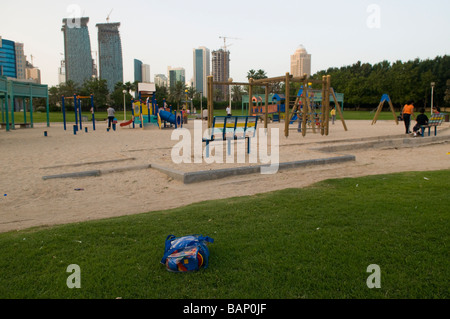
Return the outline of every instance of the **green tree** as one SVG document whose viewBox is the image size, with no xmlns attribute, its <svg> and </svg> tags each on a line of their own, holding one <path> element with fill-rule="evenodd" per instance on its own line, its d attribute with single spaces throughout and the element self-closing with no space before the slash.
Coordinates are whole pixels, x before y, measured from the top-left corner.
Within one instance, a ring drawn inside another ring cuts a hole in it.
<svg viewBox="0 0 450 319">
<path fill-rule="evenodd" d="M 170 102 L 177 105 L 177 110 L 179 111 L 181 103 L 181 101 L 185 99 L 185 95 L 186 87 L 185 83 L 181 82 L 182 81 L 177 81 L 174 86 L 170 88 L 169 98 Z"/>
<path fill-rule="evenodd" d="M 109 97 L 109 92 L 107 86 L 107 81 L 103 79 L 92 78 L 85 81 L 79 92 L 80 96 L 90 96 L 92 93 L 94 96 L 94 104 L 96 108 L 104 108 L 107 104 Z M 88 103 L 83 103 L 82 109 L 86 110 L 90 110 L 90 102 Z"/>
</svg>

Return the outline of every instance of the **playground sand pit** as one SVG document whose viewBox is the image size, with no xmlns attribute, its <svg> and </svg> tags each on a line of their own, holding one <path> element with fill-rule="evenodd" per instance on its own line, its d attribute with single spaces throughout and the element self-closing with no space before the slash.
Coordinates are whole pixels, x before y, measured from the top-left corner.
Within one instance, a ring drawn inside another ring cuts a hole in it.
<svg viewBox="0 0 450 319">
<path fill-rule="evenodd" d="M 104 123 L 96 123 L 96 132 L 89 123 L 87 133 L 83 130 L 74 135 L 72 129 L 64 130 L 62 124 L 53 124 L 48 128 L 42 124 L 35 124 L 34 129 L 18 129 L 8 132 L 0 131 L 1 158 L 0 201 L 0 232 L 19 230 L 34 227 L 78 222 L 169 209 L 201 201 L 249 195 L 289 188 L 304 187 L 325 179 L 351 177 L 408 171 L 426 171 L 450 168 L 450 124 L 445 122 L 439 127 L 437 137 L 416 138 L 405 134 L 402 121 L 397 126 L 394 121 L 379 121 L 373 126 L 370 121 L 345 121 L 349 131 L 344 130 L 342 123 L 338 120 L 330 129 L 328 137 L 308 130 L 305 137 L 298 133 L 295 125 L 291 125 L 289 137 L 284 138 L 284 123 L 269 124 L 268 152 L 277 148 L 270 141 L 270 137 L 279 129 L 279 154 L 276 158 L 280 163 L 310 161 L 352 155 L 354 160 L 322 165 L 309 165 L 288 169 L 281 169 L 275 174 L 247 174 L 189 184 L 185 184 L 158 167 L 179 173 L 211 172 L 256 166 L 268 163 L 253 162 L 247 154 L 239 164 L 237 152 L 226 161 L 226 144 L 223 148 L 223 163 L 212 154 L 207 162 L 205 158 L 199 163 L 195 163 L 194 141 L 191 146 L 191 163 L 176 164 L 173 157 L 174 146 L 180 143 L 179 138 L 171 139 L 174 129 L 132 129 L 127 127 L 108 132 Z M 252 152 L 261 148 L 260 143 L 252 140 Z M 192 121 L 184 126 L 193 134 L 194 125 Z"/>
</svg>

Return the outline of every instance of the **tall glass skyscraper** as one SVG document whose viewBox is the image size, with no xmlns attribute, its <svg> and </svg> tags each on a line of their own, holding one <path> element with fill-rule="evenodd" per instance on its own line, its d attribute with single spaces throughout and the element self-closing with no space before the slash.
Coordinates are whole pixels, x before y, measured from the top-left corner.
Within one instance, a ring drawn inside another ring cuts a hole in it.
<svg viewBox="0 0 450 319">
<path fill-rule="evenodd" d="M 199 92 L 203 92 L 203 96 L 207 97 L 207 78 L 210 74 L 210 50 L 205 47 L 199 47 L 198 49 L 194 49 L 193 52 L 194 79 L 194 85 L 195 89 Z"/>
<path fill-rule="evenodd" d="M 134 60 L 134 80 L 140 83 L 140 81 L 141 83 L 143 78 L 142 75 L 142 67 L 143 65 L 142 61 L 135 59 Z"/>
<path fill-rule="evenodd" d="M 72 19 L 63 19 L 62 31 L 64 35 L 65 64 L 66 72 L 66 81 L 70 80 L 81 86 L 86 79 L 90 79 L 93 74 L 93 61 L 91 51 L 90 39 L 87 25 L 89 21 L 89 18 L 85 17 L 79 19 L 74 23 Z"/>
<path fill-rule="evenodd" d="M 15 43 L 9 40 L 5 40 L 0 38 L 0 75 L 6 76 L 8 77 L 17 78 L 16 60 Z"/>
<path fill-rule="evenodd" d="M 107 23 L 105 24 L 97 24 L 98 32 L 98 38 L 100 79 L 103 79 L 107 81 L 108 89 L 111 93 L 118 82 L 123 82 L 123 71 L 122 48 L 120 35 L 119 31 L 120 23 Z"/>
<path fill-rule="evenodd" d="M 185 69 L 180 67 L 178 68 L 172 68 L 170 65 L 168 68 L 168 83 L 169 89 L 175 87 L 177 81 L 178 82 L 182 82 L 184 85 L 185 81 Z"/>
</svg>

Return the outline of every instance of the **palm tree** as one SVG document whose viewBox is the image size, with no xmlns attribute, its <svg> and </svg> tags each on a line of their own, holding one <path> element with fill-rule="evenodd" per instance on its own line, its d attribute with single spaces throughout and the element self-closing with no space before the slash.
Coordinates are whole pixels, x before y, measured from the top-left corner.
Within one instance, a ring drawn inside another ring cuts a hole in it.
<svg viewBox="0 0 450 319">
<path fill-rule="evenodd" d="M 231 91 L 232 89 L 232 101 L 240 101 L 242 100 L 242 96 L 244 92 L 242 88 L 242 86 L 236 85 L 237 86 L 232 86 Z"/>
<path fill-rule="evenodd" d="M 180 81 L 177 81 L 174 86 L 170 88 L 169 98 L 173 103 L 177 103 L 177 111 L 179 111 L 179 107 L 181 103 L 181 100 L 185 98 L 186 84 Z"/>
</svg>

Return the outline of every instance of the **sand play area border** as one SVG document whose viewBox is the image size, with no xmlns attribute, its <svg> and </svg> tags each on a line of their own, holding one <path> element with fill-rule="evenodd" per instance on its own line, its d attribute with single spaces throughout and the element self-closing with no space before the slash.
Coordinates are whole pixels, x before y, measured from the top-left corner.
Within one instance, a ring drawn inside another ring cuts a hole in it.
<svg viewBox="0 0 450 319">
<path fill-rule="evenodd" d="M 79 131 L 75 136 L 71 130 L 64 131 L 62 124 L 52 122 L 49 128 L 42 124 L 35 124 L 34 129 L 18 129 L 8 132 L 0 131 L 1 160 L 0 175 L 0 232 L 20 230 L 37 226 L 53 225 L 142 213 L 179 207 L 201 201 L 250 195 L 288 188 L 304 187 L 325 179 L 351 177 L 407 171 L 426 171 L 450 168 L 450 123 L 444 122 L 438 129 L 437 136 L 415 137 L 405 134 L 402 121 L 397 126 L 394 121 L 379 121 L 373 126 L 370 121 L 346 121 L 348 132 L 339 121 L 330 126 L 330 134 L 326 136 L 308 131 L 305 137 L 297 132 L 295 125 L 291 125 L 290 136 L 286 139 L 283 133 L 284 123 L 271 123 L 268 130 L 279 128 L 279 165 L 277 174 L 261 174 L 261 168 L 268 163 L 251 162 L 248 155 L 244 163 L 233 161 L 221 163 L 207 161 L 177 164 L 172 160 L 172 150 L 179 140 L 171 140 L 173 129 L 133 129 L 126 127 L 107 132 L 105 123 L 97 122 L 95 132 L 88 123 L 88 132 Z M 194 125 L 191 121 L 183 127 L 192 132 Z M 256 150 L 259 146 L 257 138 L 252 147 Z M 272 146 L 269 142 L 269 152 Z"/>
</svg>

